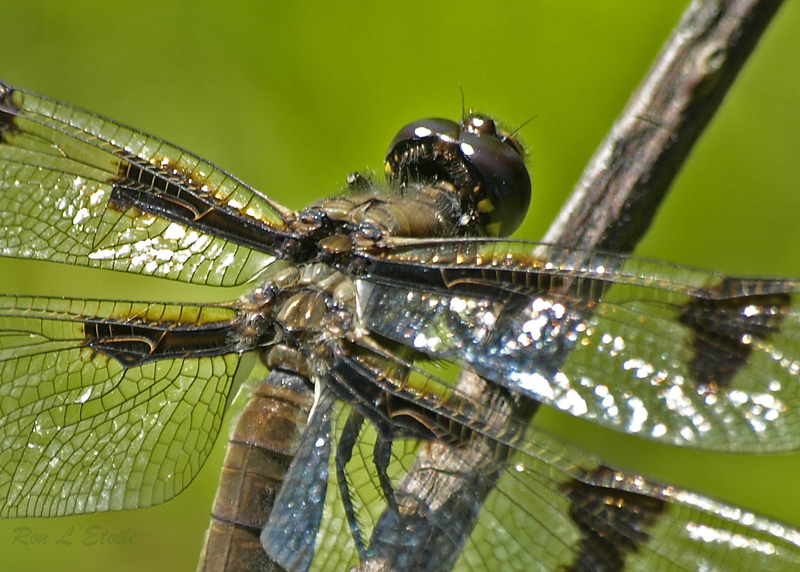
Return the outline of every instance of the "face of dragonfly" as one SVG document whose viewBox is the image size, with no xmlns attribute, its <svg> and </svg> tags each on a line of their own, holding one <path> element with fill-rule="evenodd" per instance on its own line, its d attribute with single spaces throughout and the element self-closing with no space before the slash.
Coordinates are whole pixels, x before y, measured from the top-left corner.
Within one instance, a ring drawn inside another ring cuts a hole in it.
<svg viewBox="0 0 800 572">
<path fill-rule="evenodd" d="M 286 63 L 283 67 L 309 74 L 301 85 L 316 86 L 311 103 L 297 98 L 287 86 L 298 80 L 279 73 L 270 73 L 256 94 L 234 88 L 225 98 L 208 96 L 209 81 L 203 77 L 221 77 L 236 87 L 251 81 L 250 68 L 272 66 L 282 51 L 266 44 L 251 52 L 265 54 L 262 66 L 240 61 L 238 43 L 215 40 L 220 49 L 231 49 L 225 64 L 216 64 L 213 72 L 205 72 L 205 55 L 181 46 L 195 41 L 197 27 L 173 35 L 176 21 L 167 14 L 154 19 L 151 14 L 132 12 L 131 21 L 142 24 L 131 28 L 152 29 L 154 35 L 170 39 L 171 50 L 160 51 L 151 46 L 139 47 L 142 62 L 158 61 L 169 51 L 174 65 L 123 74 L 122 83 L 97 79 L 97 69 L 107 69 L 110 77 L 119 72 L 110 64 L 99 59 L 116 38 L 102 21 L 84 24 L 95 34 L 49 35 L 70 44 L 35 56 L 40 63 L 66 70 L 83 80 L 63 79 L 49 87 L 40 76 L 28 75 L 35 66 L 21 66 L 5 76 L 9 80 L 124 120 L 177 142 L 226 167 L 276 198 L 298 208 L 335 190 L 348 172 L 368 164 L 379 167 L 380 153 L 398 125 L 412 118 L 436 114 L 453 117 L 458 111 L 458 96 L 454 91 L 456 85 L 464 84 L 469 104 L 471 99 L 504 117 L 520 122 L 533 113 L 541 115 L 524 135 L 533 147 L 535 187 L 541 192 L 534 195 L 533 230 L 526 230 L 530 239 L 539 236 L 561 202 L 556 190 L 565 189 L 575 180 L 589 153 L 612 119 L 629 89 L 633 86 L 678 13 L 677 7 L 671 19 L 656 31 L 656 23 L 665 16 L 639 14 L 641 25 L 619 24 L 613 37 L 629 37 L 641 29 L 640 47 L 611 54 L 596 52 L 599 44 L 609 51 L 614 48 L 589 33 L 602 20 L 607 31 L 615 19 L 600 20 L 601 13 L 576 29 L 577 16 L 536 12 L 515 19 L 526 24 L 512 35 L 524 67 L 516 67 L 495 54 L 464 59 L 484 64 L 496 74 L 504 81 L 488 83 L 472 70 L 454 66 L 445 78 L 426 88 L 434 91 L 423 99 L 439 104 L 436 110 L 412 108 L 414 99 L 397 92 L 396 80 L 368 81 L 366 86 L 351 81 L 331 80 L 322 70 L 332 67 L 330 61 L 351 65 L 333 53 L 330 60 L 314 60 L 314 71 L 307 70 L 308 62 Z M 795 110 L 787 103 L 770 103 L 770 97 L 791 97 L 793 86 L 786 84 L 765 90 L 774 83 L 745 76 L 746 84 L 738 85 L 732 97 L 736 110 L 724 109 L 719 121 L 728 121 L 708 135 L 722 140 L 724 152 L 702 151 L 716 168 L 705 174 L 702 164 L 690 164 L 645 246 L 648 255 L 736 272 L 752 270 L 761 273 L 798 274 L 797 268 L 778 266 L 780 259 L 792 260 L 792 246 L 800 242 L 791 236 L 792 225 L 787 222 L 795 208 L 789 203 L 767 210 L 763 205 L 770 199 L 752 198 L 753 183 L 764 181 L 758 197 L 780 191 L 781 185 L 774 177 L 780 166 L 789 171 L 788 164 L 775 158 L 793 154 L 791 135 L 769 137 L 765 130 L 770 123 L 785 129 Z M 127 526 L 140 531 L 151 531 L 153 521 L 165 513 L 167 533 L 150 536 L 170 539 L 168 543 L 156 542 L 163 554 L 171 555 L 174 535 L 171 511 L 188 510 L 199 518 L 181 517 L 181 521 L 198 521 L 193 533 L 195 540 L 200 541 L 213 492 L 198 493 L 200 500 L 180 497 L 165 507 L 107 517 L 98 515 L 67 520 L 77 527 L 102 523 L 114 528 Z M 392 39 L 419 29 L 412 15 L 395 6 L 395 14 L 374 14 L 366 11 L 354 21 L 350 13 L 350 25 L 362 30 L 390 24 L 396 14 L 397 27 L 374 35 Z M 261 37 L 280 38 L 282 26 L 276 24 L 290 15 L 258 16 L 249 19 L 267 22 L 267 32 L 226 27 L 231 38 L 259 41 Z M 99 547 L 93 552 L 66 553 L 80 563 L 95 560 L 95 553 L 125 554 L 124 563 L 145 551 L 138 547 Z M 20 288 L 15 267 L 8 290 L 52 294 L 48 269 Z M 581 29 L 588 38 L 579 58 L 557 64 L 551 54 L 562 52 L 561 43 L 573 45 Z M 89 287 L 98 289 L 89 296 L 101 296 L 106 288 L 70 273 L 73 284 L 58 280 L 66 295 L 80 295 Z M 797 49 L 770 47 L 772 62 L 765 55 L 759 63 L 767 68 L 762 73 L 776 70 L 787 81 L 791 74 L 781 73 L 775 58 L 786 61 Z M 21 553 L 26 559 L 43 553 L 62 560 L 66 554 L 59 549 L 52 549 L 53 536 L 62 531 L 61 522 L 50 531 L 51 545 L 35 552 L 25 547 Z M 762 253 L 776 241 L 763 238 L 764 226 L 784 229 L 778 236 L 784 246 L 765 260 Z M 430 77 L 436 70 L 421 55 L 409 57 L 416 62 L 414 77 Z M 221 16 L 206 13 L 191 22 L 210 32 L 220 23 Z M 571 70 L 577 59 L 584 60 L 588 68 L 604 69 L 603 77 L 572 71 L 566 79 L 563 70 Z M 487 36 L 502 37 L 514 23 L 506 19 L 488 24 Z M 23 22 L 41 22 L 37 16 L 19 16 L 19 29 L 10 31 L 19 42 L 26 42 Z M 183 54 L 192 72 L 172 83 L 178 75 L 162 68 L 176 67 Z M 299 46 L 285 52 L 297 52 L 311 40 L 273 39 L 282 46 Z M 295 28 L 308 36 L 322 35 L 312 22 L 304 21 Z M 357 63 L 351 74 L 346 70 L 336 75 L 346 78 L 358 77 L 369 64 Z M 742 175 L 738 169 L 752 165 L 766 169 L 758 175 Z M 300 166 L 285 168 L 282 156 L 300 157 Z M 101 96 L 97 83 L 118 85 L 111 94 Z M 711 221 L 733 221 L 725 230 L 712 230 Z M 207 122 L 195 120 L 195 116 L 205 109 L 213 109 Z M 281 150 L 281 161 L 265 160 L 271 149 Z M 213 488 L 217 470 L 208 469 L 207 488 Z M 681 240 L 692 247 L 679 247 L 671 253 L 663 250 Z M 739 123 L 742 117 L 755 123 L 754 132 Z M 162 86 L 157 96 L 141 84 Z M 636 62 L 624 57 L 639 50 L 643 53 Z M 155 109 L 159 116 L 139 117 L 147 109 Z M 494 108 L 516 98 L 510 110 Z M 185 289 L 178 294 L 168 293 L 166 297 L 186 299 Z M 296 194 L 296 188 L 312 190 L 306 198 Z M 373 52 L 392 53 L 391 43 Z M 42 530 L 42 521 L 27 521 L 35 529 Z M 759 225 L 746 235 L 740 230 L 748 225 Z M 581 147 L 573 142 L 579 134 L 586 138 Z M 322 158 L 332 157 L 330 166 L 320 167 Z M 615 74 L 631 73 L 627 84 Z M 321 124 L 330 126 L 323 132 L 311 131 Z M 688 230 L 678 231 L 678 225 L 688 220 Z M 724 201 L 711 193 L 722 188 Z M 339 92 L 346 94 L 342 102 L 332 96 Z M 728 498 L 738 499 L 735 492 L 722 492 Z M 124 296 L 135 296 L 139 283 Z M 538 33 L 521 33 L 536 25 Z M 237 72 L 229 71 L 232 65 L 244 68 Z M 754 62 L 746 73 L 756 74 Z M 253 119 L 252 110 L 265 110 Z M 720 258 L 723 253 L 733 253 L 730 259 Z M 196 556 L 194 549 L 187 561 L 193 562 Z M 367 44 L 378 41 L 374 38 L 362 41 Z M 616 94 L 616 98 L 602 99 L 608 94 Z M 21 522 L 13 521 L 10 528 L 16 528 Z M 118 279 L 113 287 L 124 288 Z M 47 19 L 58 30 L 52 16 Z M 543 41 L 549 37 L 556 47 Z M 374 127 L 380 118 L 383 128 Z M 353 128 L 353 119 L 362 127 Z M 771 514 L 783 509 L 779 504 Z M 180 128 L 170 121 L 181 121 Z M 747 95 L 735 95 L 747 89 Z M 34 29 L 27 36 L 36 37 Z M 758 138 L 757 146 L 749 140 Z M 364 51 L 350 48 L 353 53 Z"/>
</svg>

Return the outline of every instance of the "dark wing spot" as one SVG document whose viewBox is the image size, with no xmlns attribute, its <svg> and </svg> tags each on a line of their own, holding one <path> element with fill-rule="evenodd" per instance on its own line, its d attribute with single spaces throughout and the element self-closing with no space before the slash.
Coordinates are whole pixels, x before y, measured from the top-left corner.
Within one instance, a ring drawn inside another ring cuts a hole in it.
<svg viewBox="0 0 800 572">
<path fill-rule="evenodd" d="M 700 386 L 711 393 L 728 386 L 736 373 L 746 365 L 753 349 L 753 344 L 779 331 L 781 322 L 793 302 L 789 293 L 764 293 L 758 291 L 758 282 L 733 279 L 725 279 L 711 297 L 693 299 L 685 305 L 679 317 L 680 323 L 689 328 L 693 334 L 691 343 L 693 352 L 690 368 L 693 377 Z"/>
<path fill-rule="evenodd" d="M 188 326 L 171 323 L 129 323 L 107 320 L 86 321 L 84 328 L 84 345 L 110 357 L 127 367 L 136 367 L 151 361 L 187 356 L 196 357 L 220 355 L 237 351 L 234 326 L 231 322 L 215 323 Z"/>
<path fill-rule="evenodd" d="M 645 495 L 598 485 L 589 484 L 589 482 L 610 482 L 614 474 L 614 470 L 600 465 L 597 469 L 587 472 L 584 481 L 573 480 L 565 484 L 562 490 L 571 502 L 569 514 L 581 532 L 582 537 L 575 551 L 575 561 L 565 570 L 569 572 L 620 572 L 626 569 L 625 559 L 628 554 L 637 552 L 640 546 L 649 540 L 647 529 L 653 526 L 666 508 L 666 503 L 662 500 Z"/>
<path fill-rule="evenodd" d="M 207 195 L 199 197 L 200 189 L 189 177 L 178 172 L 166 165 L 160 167 L 144 162 L 134 155 L 118 152 L 122 159 L 117 176 L 112 180 L 113 192 L 108 206 L 122 212 L 135 205 L 144 211 L 154 210 L 159 206 L 162 216 L 174 208 L 173 218 L 184 221 L 196 219 L 200 214 L 219 205 L 217 201 Z"/>
<path fill-rule="evenodd" d="M 119 152 L 121 159 L 118 175 L 111 181 L 113 188 L 108 204 L 109 208 L 121 213 L 133 210 L 150 213 L 170 221 L 254 250 L 272 254 L 281 253 L 282 257 L 296 261 L 308 259 L 312 254 L 313 241 L 299 241 L 296 236 L 246 215 L 208 193 L 187 175 L 167 164 L 157 167 L 143 161 L 137 157 Z"/>
<path fill-rule="evenodd" d="M 4 84 L 0 83 L 0 141 L 5 140 L 5 135 L 9 133 L 14 133 L 19 131 L 14 119 L 15 115 L 10 110 L 18 109 L 12 100 L 13 88 Z"/>
</svg>

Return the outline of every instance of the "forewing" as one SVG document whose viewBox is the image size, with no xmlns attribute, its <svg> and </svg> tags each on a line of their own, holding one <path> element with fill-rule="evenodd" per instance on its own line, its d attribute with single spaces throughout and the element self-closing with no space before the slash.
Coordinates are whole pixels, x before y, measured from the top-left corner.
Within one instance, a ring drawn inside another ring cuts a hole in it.
<svg viewBox="0 0 800 572">
<path fill-rule="evenodd" d="M 290 236 L 285 225 L 286 210 L 223 171 L 189 153 L 156 138 L 52 100 L 0 83 L 0 256 L 36 259 L 139 273 L 199 284 L 228 286 L 243 283 L 268 265 Z"/>
<path fill-rule="evenodd" d="M 620 256 L 596 254 L 511 241 L 431 241 L 426 245 L 392 249 L 376 254 L 363 254 L 358 264 L 364 278 L 360 286 L 362 317 L 367 329 L 435 357 L 466 363 L 486 378 L 516 392 L 609 427 L 662 442 L 712 450 L 761 453 L 794 450 L 800 445 L 800 398 L 797 387 L 800 368 L 800 316 L 794 302 L 800 285 L 797 281 L 737 279 Z"/>
<path fill-rule="evenodd" d="M 0 517 L 55 516 L 153 506 L 169 500 L 188 486 L 205 461 L 218 434 L 239 359 L 229 335 L 235 312 L 228 308 L 201 306 L 0 296 Z"/>
</svg>

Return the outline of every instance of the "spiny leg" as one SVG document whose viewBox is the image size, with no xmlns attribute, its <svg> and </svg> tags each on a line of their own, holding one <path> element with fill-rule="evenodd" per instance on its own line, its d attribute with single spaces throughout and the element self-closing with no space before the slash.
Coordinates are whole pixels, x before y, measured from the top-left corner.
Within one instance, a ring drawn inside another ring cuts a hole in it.
<svg viewBox="0 0 800 572">
<path fill-rule="evenodd" d="M 355 509 L 350 492 L 345 471 L 347 465 L 351 459 L 354 448 L 365 417 L 353 409 L 348 417 L 339 439 L 336 457 L 336 470 L 339 489 L 346 516 L 360 560 L 364 561 L 366 557 L 366 549 L 363 542 L 355 513 Z"/>
<path fill-rule="evenodd" d="M 387 503 L 388 509 L 398 515 L 399 511 L 392 484 L 388 474 L 388 467 L 391 459 L 393 438 L 379 431 L 373 451 L 373 461 L 377 470 L 377 474 L 383 495 Z"/>
</svg>

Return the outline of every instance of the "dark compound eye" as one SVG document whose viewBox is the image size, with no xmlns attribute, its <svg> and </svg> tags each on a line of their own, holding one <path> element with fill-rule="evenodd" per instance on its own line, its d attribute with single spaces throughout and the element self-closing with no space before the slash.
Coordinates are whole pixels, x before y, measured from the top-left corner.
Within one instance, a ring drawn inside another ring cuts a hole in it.
<svg viewBox="0 0 800 572">
<path fill-rule="evenodd" d="M 447 181 L 457 188 L 465 210 L 478 213 L 485 232 L 491 236 L 507 236 L 520 225 L 530 204 L 531 182 L 524 160 L 524 150 L 515 138 L 500 132 L 492 119 L 479 115 L 470 115 L 459 124 L 445 119 L 425 119 L 409 124 L 400 131 L 392 142 L 386 157 L 385 169 L 389 179 L 403 185 L 413 182 Z"/>
</svg>

